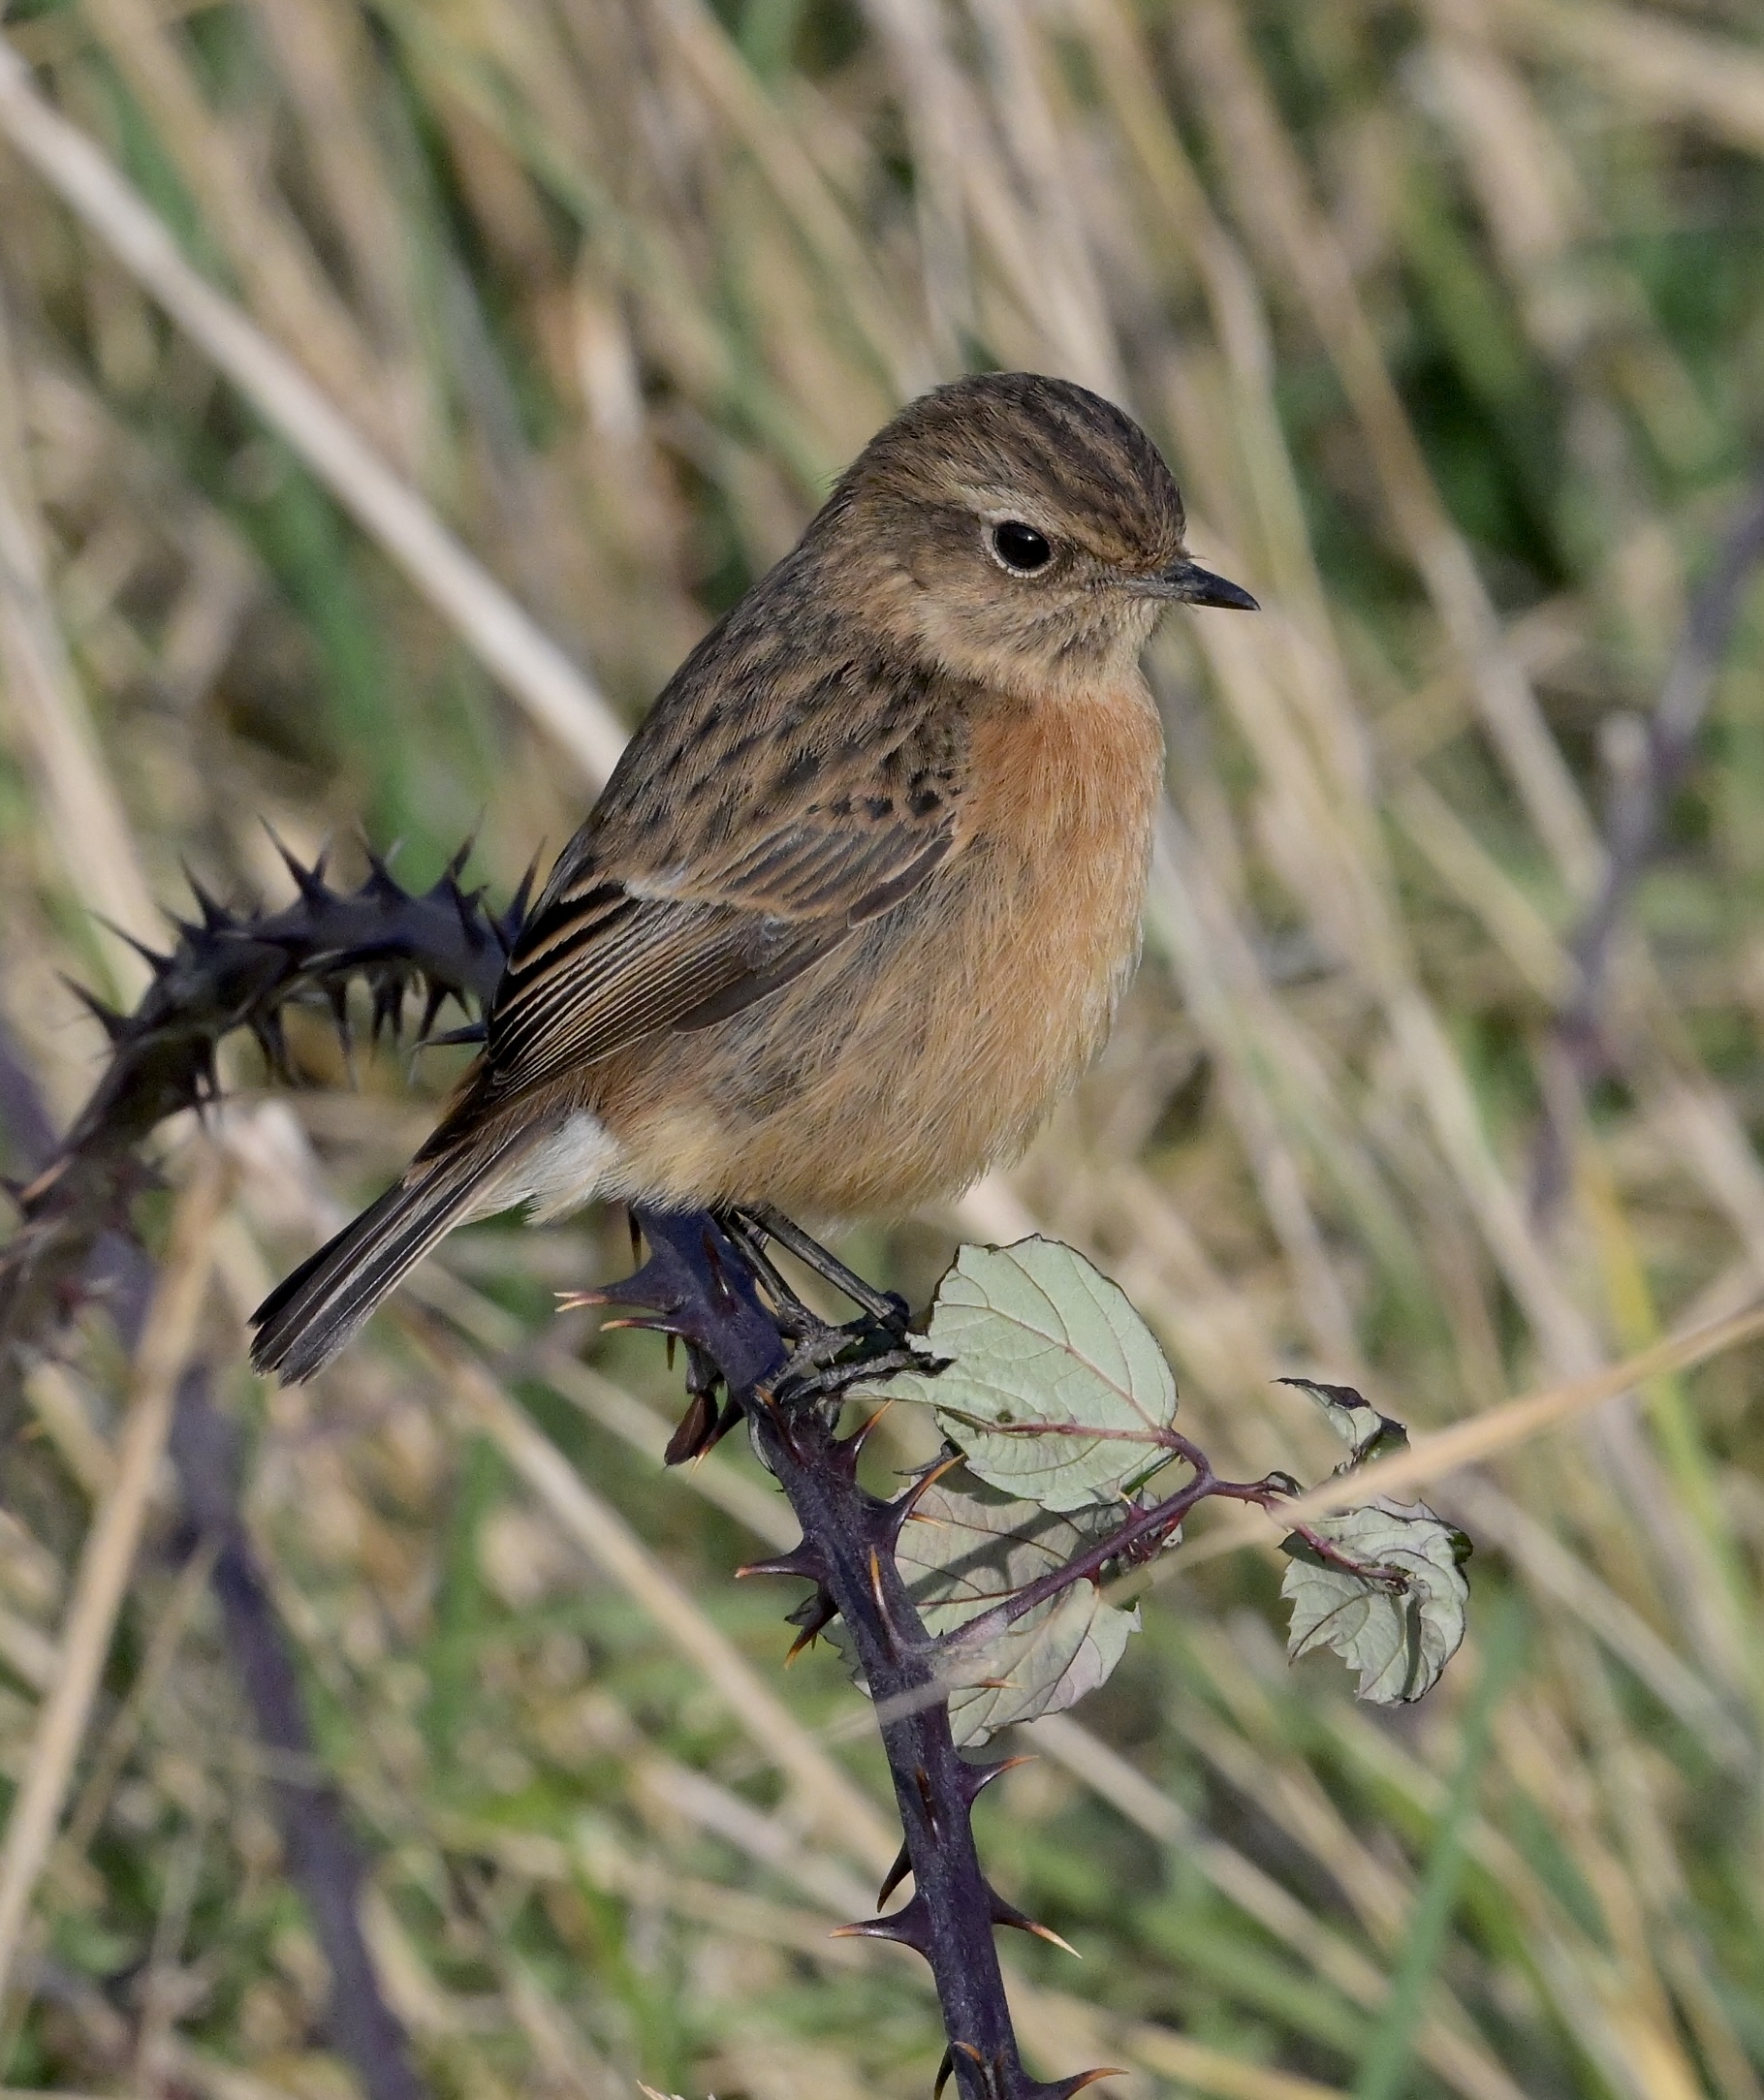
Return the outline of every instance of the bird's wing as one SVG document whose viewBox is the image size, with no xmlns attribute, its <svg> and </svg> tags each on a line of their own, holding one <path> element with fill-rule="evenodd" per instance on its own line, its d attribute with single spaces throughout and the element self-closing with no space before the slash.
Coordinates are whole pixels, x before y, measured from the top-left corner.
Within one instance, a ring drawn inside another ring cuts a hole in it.
<svg viewBox="0 0 1764 2100">
<path fill-rule="evenodd" d="M 866 923 L 908 896 L 951 852 L 960 834 L 960 773 L 940 734 L 926 764 L 898 724 L 873 769 L 847 745 L 809 764 L 787 735 L 712 780 L 685 777 L 667 794 L 668 752 L 653 752 L 665 778 L 648 769 L 641 799 L 616 797 L 565 854 L 516 944 L 489 1016 L 484 1080 L 497 1099 L 520 1095 L 657 1031 L 707 1026 L 777 988 Z M 731 773 L 744 785 L 729 799 Z"/>
</svg>

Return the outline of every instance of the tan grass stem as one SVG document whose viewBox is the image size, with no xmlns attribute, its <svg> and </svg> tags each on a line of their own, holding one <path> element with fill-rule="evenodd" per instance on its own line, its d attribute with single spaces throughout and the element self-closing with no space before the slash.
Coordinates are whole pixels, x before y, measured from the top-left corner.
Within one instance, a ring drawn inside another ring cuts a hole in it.
<svg viewBox="0 0 1764 2100">
<path fill-rule="evenodd" d="M 394 472 L 294 360 L 184 259 L 169 228 L 93 142 L 39 94 L 16 52 L 0 38 L 0 133 L 214 362 L 386 552 L 528 714 L 596 784 L 609 773 L 624 741 L 622 727 L 596 687 L 446 527 L 422 496 Z"/>
<path fill-rule="evenodd" d="M 0 305 L 0 682 L 23 764 L 41 782 L 51 832 L 71 887 L 82 905 L 144 940 L 161 930 L 121 802 L 103 761 L 93 722 L 50 596 L 37 498 L 31 484 L 19 379 L 4 310 Z M 107 941 L 104 955 L 116 991 L 136 991 L 146 981 L 145 965 L 119 941 Z"/>
<path fill-rule="evenodd" d="M 1617 1363 L 1509 1401 L 1414 1442 L 1407 1450 L 1343 1476 L 1337 1476 L 1277 1508 L 1277 1521 L 1304 1521 L 1414 1489 L 1515 1448 L 1620 1397 L 1648 1381 L 1702 1363 L 1764 1335 L 1764 1305 L 1712 1326 L 1670 1337 Z M 1182 1551 L 1179 1563 L 1185 1570 L 1244 1546 L 1270 1540 L 1265 1521 L 1257 1516 L 1231 1520 Z"/>
<path fill-rule="evenodd" d="M 489 1437 L 573 1542 L 646 1612 L 665 1636 L 700 1672 L 760 1748 L 799 1790 L 824 1834 L 878 1872 L 888 1868 L 898 1843 L 875 1804 L 849 1779 L 607 1501 L 585 1483 L 553 1445 L 481 1367 L 452 1348 L 430 1323 L 420 1328 L 425 1348 L 443 1370 L 467 1420 Z"/>
<path fill-rule="evenodd" d="M 0 1848 L 0 2010 L 4 2007 L 35 1892 L 49 1854 L 135 1557 L 170 1430 L 175 1387 L 190 1356 L 206 1289 L 226 1177 L 219 1157 L 207 1151 L 179 1202 L 159 1280 L 137 1350 L 112 1483 L 88 1532 L 68 1606 L 56 1679 L 42 1706 Z"/>
</svg>

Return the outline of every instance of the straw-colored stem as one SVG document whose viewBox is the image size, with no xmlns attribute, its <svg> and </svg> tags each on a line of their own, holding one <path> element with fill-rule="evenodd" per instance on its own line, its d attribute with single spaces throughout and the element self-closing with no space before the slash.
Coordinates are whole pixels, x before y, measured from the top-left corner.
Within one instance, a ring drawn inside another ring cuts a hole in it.
<svg viewBox="0 0 1764 2100">
<path fill-rule="evenodd" d="M 177 1382 L 189 1359 L 206 1289 L 225 1180 L 220 1159 L 205 1152 L 174 1216 L 163 1268 L 136 1355 L 112 1484 L 96 1514 L 82 1551 L 62 1632 L 58 1676 L 38 1715 L 24 1772 L 0 1843 L 0 2009 L 6 2004 L 37 1884 L 47 1864 L 131 1572 L 169 1434 Z"/>
<path fill-rule="evenodd" d="M 595 784 L 605 779 L 623 745 L 623 730 L 598 691 L 451 533 L 420 495 L 392 470 L 292 358 L 184 260 L 169 229 L 98 148 L 38 94 L 16 53 L 0 39 L 0 132 L 229 378 L 405 573 L 510 693 Z"/>
</svg>

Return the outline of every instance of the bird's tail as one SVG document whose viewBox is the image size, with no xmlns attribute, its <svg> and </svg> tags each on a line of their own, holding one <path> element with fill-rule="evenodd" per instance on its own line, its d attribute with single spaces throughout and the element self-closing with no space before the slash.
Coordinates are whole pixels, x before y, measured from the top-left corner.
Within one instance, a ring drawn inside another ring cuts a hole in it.
<svg viewBox="0 0 1764 2100">
<path fill-rule="evenodd" d="M 255 1310 L 252 1364 L 260 1372 L 277 1371 L 285 1383 L 304 1381 L 331 1362 L 414 1265 L 479 1204 L 506 1162 L 507 1146 L 424 1160 L 296 1270 Z"/>
</svg>

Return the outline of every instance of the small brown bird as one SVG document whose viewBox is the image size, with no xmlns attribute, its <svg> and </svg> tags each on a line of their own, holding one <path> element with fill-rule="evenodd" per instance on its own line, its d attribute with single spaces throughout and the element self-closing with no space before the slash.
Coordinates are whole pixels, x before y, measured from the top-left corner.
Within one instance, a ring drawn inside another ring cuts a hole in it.
<svg viewBox="0 0 1764 2100">
<path fill-rule="evenodd" d="M 590 817 L 562 853 L 518 939 L 487 1019 L 487 1050 L 403 1178 L 283 1284 L 256 1314 L 255 1365 L 300 1380 L 330 1361 L 410 1268 L 456 1225 L 521 1203 L 551 1218 L 601 1195 L 675 1209 L 748 1202 L 827 1218 L 897 1213 L 958 1192 L 1023 1144 L 1101 1045 L 1134 960 L 1163 755 L 1160 726 L 1137 658 L 1169 602 L 1255 610 L 1254 599 L 1187 557 L 1181 498 L 1157 448 L 1122 411 L 1076 385 L 1019 372 L 966 378 L 906 407 L 858 456 L 795 548 L 697 644 L 630 742 Z"/>
</svg>

